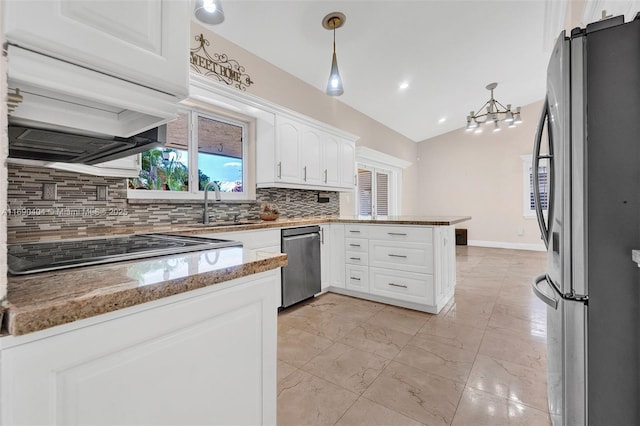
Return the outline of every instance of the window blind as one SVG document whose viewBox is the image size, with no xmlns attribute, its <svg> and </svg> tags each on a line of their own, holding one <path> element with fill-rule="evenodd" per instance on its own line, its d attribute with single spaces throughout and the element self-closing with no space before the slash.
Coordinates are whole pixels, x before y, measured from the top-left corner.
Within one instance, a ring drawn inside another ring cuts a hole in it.
<svg viewBox="0 0 640 426">
<path fill-rule="evenodd" d="M 361 216 L 372 216 L 372 173 L 370 170 L 362 169 L 358 169 L 358 214 Z"/>
</svg>

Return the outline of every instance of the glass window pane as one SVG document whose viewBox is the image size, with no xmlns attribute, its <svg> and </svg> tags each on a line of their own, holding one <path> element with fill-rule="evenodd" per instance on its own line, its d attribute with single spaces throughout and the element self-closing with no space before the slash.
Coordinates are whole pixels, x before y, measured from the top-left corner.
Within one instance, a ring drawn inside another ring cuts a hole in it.
<svg viewBox="0 0 640 426">
<path fill-rule="evenodd" d="M 187 150 L 188 140 L 189 117 L 188 113 L 179 113 L 177 119 L 167 124 L 167 141 L 164 148 L 155 148 L 141 153 L 141 171 L 138 177 L 129 179 L 129 189 L 136 189 L 178 191 L 188 191 L 189 179 L 188 156 Z"/>
<path fill-rule="evenodd" d="M 207 182 L 215 181 L 222 192 L 243 192 L 243 127 L 204 117 L 198 116 L 198 171 L 199 189 L 203 191 Z"/>
</svg>

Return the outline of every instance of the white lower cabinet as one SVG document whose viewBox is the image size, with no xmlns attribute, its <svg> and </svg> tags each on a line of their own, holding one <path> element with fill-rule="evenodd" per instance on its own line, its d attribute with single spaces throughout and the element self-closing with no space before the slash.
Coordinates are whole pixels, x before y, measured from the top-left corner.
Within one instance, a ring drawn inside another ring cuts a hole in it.
<svg viewBox="0 0 640 426">
<path fill-rule="evenodd" d="M 332 247 L 331 240 L 332 237 L 331 232 L 331 224 L 324 224 L 320 225 L 321 241 L 321 291 L 326 291 L 331 284 L 331 245 Z"/>
<path fill-rule="evenodd" d="M 197 424 L 276 424 L 276 375 L 277 311 L 280 285 L 279 276 L 274 270 L 189 292 L 23 336 L 9 336 L 1 339 L 1 425 L 114 425 L 153 424 L 174 425 Z"/>
<path fill-rule="evenodd" d="M 454 295 L 455 285 L 455 238 L 453 226 L 424 226 L 363 224 L 345 224 L 344 229 L 344 284 L 332 281 L 330 290 L 341 293 L 434 313 L 438 313 Z M 334 248 L 338 246 L 336 237 L 333 242 Z"/>
<path fill-rule="evenodd" d="M 369 269 L 367 266 L 363 266 L 353 265 L 347 264 L 345 268 L 346 269 L 345 280 L 345 287 L 350 290 L 369 292 Z"/>
<path fill-rule="evenodd" d="M 331 241 L 330 262 L 330 283 L 331 289 L 339 289 L 345 287 L 345 252 L 343 243 L 345 239 L 345 228 L 344 224 L 334 223 L 330 226 Z"/>
<path fill-rule="evenodd" d="M 371 286 L 371 293 L 391 298 L 428 305 L 434 305 L 434 288 L 433 275 L 429 274 L 422 274 L 385 269 L 375 268 L 370 268 Z"/>
</svg>

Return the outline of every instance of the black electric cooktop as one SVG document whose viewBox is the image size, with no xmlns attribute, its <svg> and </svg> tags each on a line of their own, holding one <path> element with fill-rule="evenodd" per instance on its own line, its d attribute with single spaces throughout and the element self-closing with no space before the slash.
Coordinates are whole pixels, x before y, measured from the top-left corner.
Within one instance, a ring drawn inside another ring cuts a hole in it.
<svg viewBox="0 0 640 426">
<path fill-rule="evenodd" d="M 122 261 L 195 251 L 207 250 L 226 247 L 242 247 L 242 242 L 201 237 L 164 234 L 136 234 L 121 236 L 74 239 L 8 245 L 8 269 L 10 274 L 17 275 L 48 271 L 66 268 Z"/>
</svg>

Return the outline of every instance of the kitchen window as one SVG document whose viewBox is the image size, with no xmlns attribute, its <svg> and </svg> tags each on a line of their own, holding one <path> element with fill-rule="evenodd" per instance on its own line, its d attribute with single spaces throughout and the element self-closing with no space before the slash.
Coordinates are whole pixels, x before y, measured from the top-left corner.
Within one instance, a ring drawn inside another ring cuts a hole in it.
<svg viewBox="0 0 640 426">
<path fill-rule="evenodd" d="M 205 185 L 210 181 L 217 182 L 223 199 L 250 199 L 255 193 L 251 194 L 246 189 L 251 187 L 249 179 L 253 178 L 248 172 L 248 123 L 232 118 L 195 109 L 180 111 L 177 119 L 167 124 L 167 139 L 164 147 L 152 149 L 141 153 L 141 170 L 139 176 L 128 180 L 128 197 L 133 198 L 187 199 L 202 199 Z"/>
<path fill-rule="evenodd" d="M 523 164 L 523 193 L 524 197 L 523 201 L 524 213 L 525 218 L 536 218 L 536 208 L 533 188 L 532 155 L 525 155 L 521 157 Z M 548 211 L 550 176 L 548 160 L 544 159 L 540 161 L 539 168 L 539 185 L 541 206 L 544 214 Z"/>
</svg>

